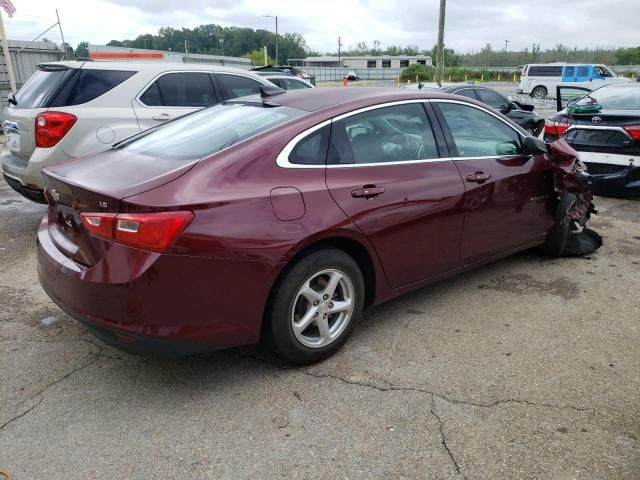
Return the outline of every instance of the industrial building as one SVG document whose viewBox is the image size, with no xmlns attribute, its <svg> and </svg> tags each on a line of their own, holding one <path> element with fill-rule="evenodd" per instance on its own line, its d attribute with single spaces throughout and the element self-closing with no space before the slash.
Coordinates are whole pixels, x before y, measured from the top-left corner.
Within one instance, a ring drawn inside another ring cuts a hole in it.
<svg viewBox="0 0 640 480">
<path fill-rule="evenodd" d="M 407 67 L 412 64 L 420 64 L 428 66 L 432 66 L 432 60 L 430 56 L 421 55 L 413 56 L 403 56 L 405 55 L 391 56 L 380 55 L 378 56 L 327 56 L 309 57 L 302 59 L 289 59 L 288 63 L 293 66 L 312 67 L 333 67 L 355 69 L 380 68 L 402 69 Z"/>
<path fill-rule="evenodd" d="M 123 61 L 159 61 L 183 63 L 199 63 L 219 65 L 242 69 L 249 69 L 253 66 L 251 60 L 240 57 L 236 57 L 178 52 L 142 49 L 123 47 L 93 45 L 89 45 L 89 58 L 96 61 L 114 60 Z"/>
</svg>

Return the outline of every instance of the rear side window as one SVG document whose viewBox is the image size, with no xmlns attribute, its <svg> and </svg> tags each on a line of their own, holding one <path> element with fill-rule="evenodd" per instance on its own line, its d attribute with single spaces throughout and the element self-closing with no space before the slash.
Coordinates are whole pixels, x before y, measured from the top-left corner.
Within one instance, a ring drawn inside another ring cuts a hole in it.
<svg viewBox="0 0 640 480">
<path fill-rule="evenodd" d="M 578 66 L 576 76 L 579 77 L 588 77 L 589 75 L 589 66 Z"/>
<path fill-rule="evenodd" d="M 222 74 L 217 74 L 216 76 L 223 91 L 223 95 L 228 99 L 231 99 L 259 93 L 259 88 L 262 84 L 253 79 L 238 75 Z"/>
<path fill-rule="evenodd" d="M 82 69 L 74 71 L 75 73 L 61 88 L 48 106 L 53 107 L 68 106 L 79 105 L 94 100 L 117 86 L 135 74 L 137 72 L 131 71 L 99 70 L 94 69 Z"/>
<path fill-rule="evenodd" d="M 559 77 L 562 75 L 562 71 L 563 67 L 561 66 L 530 66 L 528 72 L 527 76 Z"/>
<path fill-rule="evenodd" d="M 141 95 L 140 100 L 147 106 L 199 107 L 213 106 L 219 102 L 213 89 L 213 85 L 209 74 L 202 72 L 176 72 L 162 75 Z"/>
<path fill-rule="evenodd" d="M 40 108 L 46 106 L 46 102 L 64 81 L 74 74 L 75 70 L 63 68 L 65 69 L 40 69 L 34 73 L 17 93 L 15 97 L 17 104 L 16 106 L 9 104 L 9 108 Z"/>
<path fill-rule="evenodd" d="M 289 156 L 289 163 L 305 165 L 324 165 L 325 163 L 328 145 L 330 130 L 330 124 L 310 134 L 296 145 Z"/>
<path fill-rule="evenodd" d="M 454 94 L 463 96 L 477 100 L 477 98 L 473 90 L 474 89 L 466 88 L 453 92 Z"/>
<path fill-rule="evenodd" d="M 575 67 L 573 66 L 569 66 L 565 68 L 565 76 L 571 77 L 575 76 Z"/>
</svg>

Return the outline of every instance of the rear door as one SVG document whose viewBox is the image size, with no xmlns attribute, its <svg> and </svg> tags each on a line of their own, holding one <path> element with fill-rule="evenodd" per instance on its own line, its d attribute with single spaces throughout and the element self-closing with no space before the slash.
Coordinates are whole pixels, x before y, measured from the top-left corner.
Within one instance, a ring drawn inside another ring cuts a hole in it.
<svg viewBox="0 0 640 480">
<path fill-rule="evenodd" d="M 464 187 L 456 167 L 443 151 L 445 147 L 439 128 L 427 115 L 424 102 L 413 101 L 366 109 L 333 119 L 326 173 L 327 186 L 336 203 L 371 241 L 380 257 L 389 284 L 395 289 L 451 270 L 460 265 L 460 237 L 462 232 Z"/>
<path fill-rule="evenodd" d="M 512 125 L 495 114 L 478 106 L 456 101 L 438 100 L 432 102 L 443 126 L 455 164 L 459 171 L 466 190 L 464 202 L 465 218 L 461 245 L 463 263 L 471 264 L 529 244 L 543 241 L 551 220 L 549 207 L 552 197 L 552 175 L 550 163 L 542 156 L 524 155 L 522 145 L 523 135 Z"/>
<path fill-rule="evenodd" d="M 168 120 L 176 118 L 208 106 L 213 106 L 220 101 L 215 91 L 211 73 L 204 71 L 184 71 L 182 72 L 167 72 L 160 75 L 140 93 L 133 103 L 134 110 L 140 127 L 143 130 L 153 127 Z"/>
</svg>

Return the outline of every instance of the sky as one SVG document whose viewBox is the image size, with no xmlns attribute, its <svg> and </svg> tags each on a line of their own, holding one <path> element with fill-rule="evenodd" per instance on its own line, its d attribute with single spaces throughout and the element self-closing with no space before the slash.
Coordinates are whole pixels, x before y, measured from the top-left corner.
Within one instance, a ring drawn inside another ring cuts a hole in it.
<svg viewBox="0 0 640 480">
<path fill-rule="evenodd" d="M 316 1 L 254 0 L 59 0 L 12 0 L 18 12 L 10 20 L 3 11 L 8 39 L 31 40 L 57 21 L 54 8 L 58 8 L 66 41 L 74 46 L 81 41 L 102 45 L 112 39 L 132 39 L 141 34 L 154 33 L 163 25 L 178 28 L 210 23 L 259 29 L 274 29 L 274 19 L 262 15 L 278 15 L 279 32 L 297 32 L 304 36 L 310 49 L 322 52 L 337 51 L 337 36 L 342 38 L 343 49 L 356 46 L 361 40 L 372 46 L 374 40 L 380 40 L 382 48 L 391 45 L 415 45 L 428 50 L 436 43 L 439 0 L 320 0 Z M 476 51 L 489 42 L 496 49 L 503 49 L 507 39 L 509 50 L 518 50 L 539 43 L 542 49 L 552 48 L 558 43 L 574 47 L 627 47 L 640 45 L 640 0 L 449 0 L 447 5 L 445 42 L 447 46 L 461 52 Z M 61 42 L 60 32 L 56 27 L 45 35 L 49 40 Z"/>
</svg>

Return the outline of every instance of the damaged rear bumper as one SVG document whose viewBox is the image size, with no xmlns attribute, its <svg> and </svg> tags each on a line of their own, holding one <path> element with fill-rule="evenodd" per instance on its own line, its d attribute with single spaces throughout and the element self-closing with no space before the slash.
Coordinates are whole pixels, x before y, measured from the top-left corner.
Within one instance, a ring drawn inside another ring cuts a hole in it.
<svg viewBox="0 0 640 480">
<path fill-rule="evenodd" d="M 596 195 L 615 197 L 640 197 L 640 157 L 635 157 L 627 155 L 623 155 L 587 152 L 579 152 L 580 158 L 587 167 L 587 169 L 591 175 L 593 183 L 591 187 L 592 192 Z"/>
</svg>

